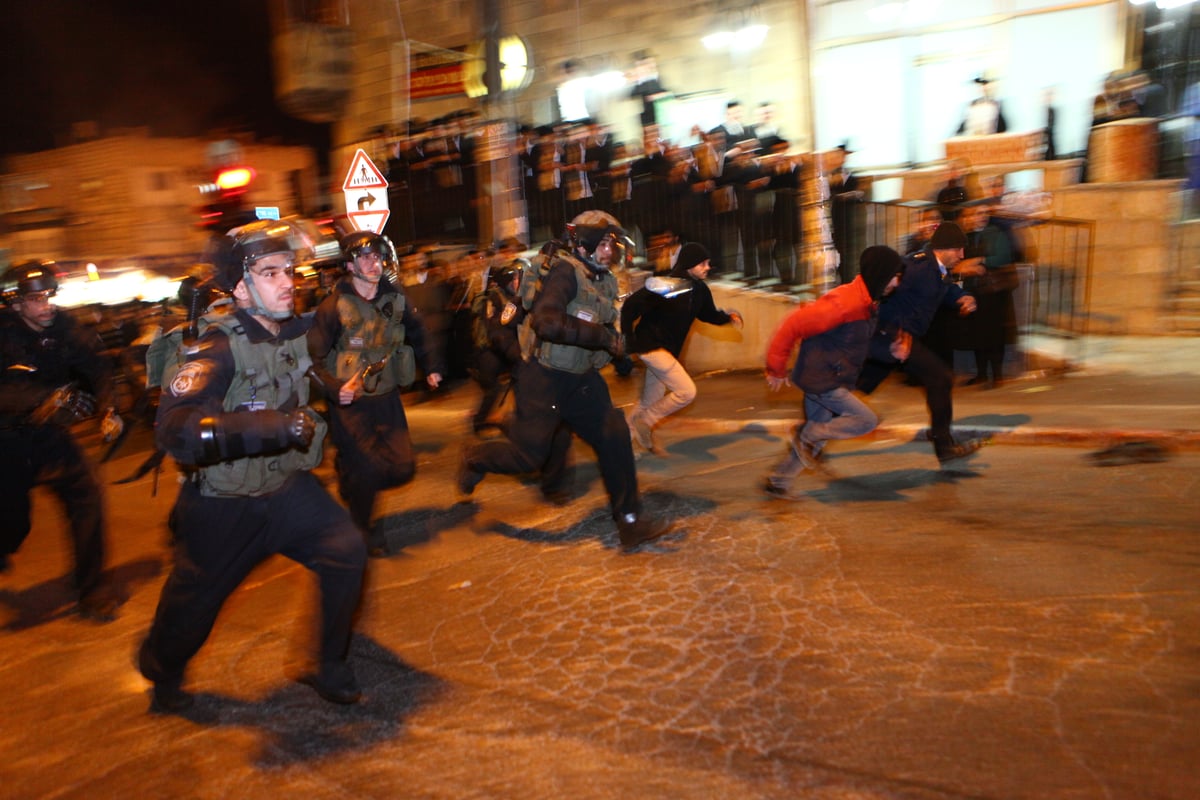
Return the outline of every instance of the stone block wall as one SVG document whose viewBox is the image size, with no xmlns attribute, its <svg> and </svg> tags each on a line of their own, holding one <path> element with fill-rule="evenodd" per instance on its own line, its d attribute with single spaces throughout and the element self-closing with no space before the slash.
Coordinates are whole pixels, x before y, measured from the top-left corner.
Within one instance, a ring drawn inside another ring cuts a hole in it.
<svg viewBox="0 0 1200 800">
<path fill-rule="evenodd" d="M 784 317 L 796 307 L 798 300 L 794 297 L 762 291 L 752 291 L 731 283 L 711 280 L 710 285 L 716 306 L 727 311 L 737 310 L 744 318 L 744 328 L 740 331 L 732 326 L 715 326 L 696 321 L 682 354 L 682 361 L 691 373 L 726 370 L 760 369 L 764 367 L 767 347 L 774 332 Z"/>
<path fill-rule="evenodd" d="M 1100 184 L 1080 184 L 1053 192 L 1053 212 L 1054 216 L 1095 221 L 1090 302 L 1091 317 L 1088 328 L 1089 333 L 1151 335 L 1165 333 L 1162 312 L 1171 279 L 1169 265 L 1173 264 L 1171 222 L 1178 217 L 1176 205 L 1182 182 L 1175 179 L 1124 183 Z"/>
</svg>

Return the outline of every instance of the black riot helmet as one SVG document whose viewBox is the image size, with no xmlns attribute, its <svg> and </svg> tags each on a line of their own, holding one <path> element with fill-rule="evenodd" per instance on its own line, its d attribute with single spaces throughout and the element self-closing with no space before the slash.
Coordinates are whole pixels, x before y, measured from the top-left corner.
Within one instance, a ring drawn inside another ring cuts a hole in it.
<svg viewBox="0 0 1200 800">
<path fill-rule="evenodd" d="M 624 263 L 628 266 L 632 261 L 634 247 L 632 241 L 617 219 L 608 213 L 596 210 L 590 210 L 577 215 L 568 226 L 568 238 L 573 248 L 581 248 L 588 257 L 584 260 L 593 268 L 604 269 Z M 592 257 L 597 247 L 607 237 L 611 237 L 614 253 L 610 265 L 601 265 L 594 262 Z"/>
<path fill-rule="evenodd" d="M 213 266 L 213 280 L 223 291 L 232 292 L 238 283 L 249 275 L 248 270 L 260 259 L 268 255 L 280 253 L 290 253 L 294 264 L 310 260 L 312 247 L 308 235 L 301 226 L 290 220 L 259 220 L 231 230 L 227 234 L 215 236 L 210 242 L 207 259 Z"/>
<path fill-rule="evenodd" d="M 348 270 L 355 274 L 354 265 L 355 258 L 365 254 L 373 253 L 380 256 L 383 275 L 387 277 L 389 281 L 395 283 L 398 275 L 398 258 L 394 247 L 389 239 L 371 231 L 357 231 L 343 236 L 340 242 L 342 253 Z"/>
<path fill-rule="evenodd" d="M 516 261 L 506 266 L 496 268 L 489 272 L 488 280 L 489 286 L 498 286 L 509 296 L 514 295 L 515 291 L 512 284 L 515 278 L 521 275 L 522 269 L 519 261 Z"/>
<path fill-rule="evenodd" d="M 257 261 L 269 255 L 284 253 L 289 255 L 292 264 L 311 262 L 313 249 L 311 237 L 299 223 L 292 220 L 258 220 L 231 230 L 227 234 L 215 236 L 210 240 L 206 260 L 213 265 L 213 280 L 222 290 L 232 293 L 239 282 L 243 280 L 254 304 L 248 309 L 251 313 L 282 321 L 292 316 L 291 312 L 272 313 L 266 309 L 254 283 L 252 268 Z"/>
<path fill-rule="evenodd" d="M 18 302 L 21 296 L 28 294 L 46 292 L 52 296 L 57 292 L 58 282 L 52 266 L 35 261 L 27 261 L 10 268 L 1 279 L 4 300 L 9 303 Z"/>
</svg>

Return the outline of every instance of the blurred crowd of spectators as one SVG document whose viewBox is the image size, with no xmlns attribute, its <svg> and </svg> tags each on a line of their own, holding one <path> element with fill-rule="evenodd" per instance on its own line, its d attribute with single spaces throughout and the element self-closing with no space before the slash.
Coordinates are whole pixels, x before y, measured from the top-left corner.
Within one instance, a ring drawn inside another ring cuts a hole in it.
<svg viewBox="0 0 1200 800">
<path fill-rule="evenodd" d="M 707 132 L 695 126 L 687 142 L 665 140 L 656 125 L 646 125 L 641 142 L 615 142 L 606 126 L 593 119 L 547 126 L 515 125 L 509 151 L 517 160 L 520 186 L 528 221 L 528 246 L 562 234 L 565 223 L 582 211 L 598 209 L 614 214 L 643 246 L 652 238 L 666 234 L 705 245 L 713 255 L 714 272 L 761 279 L 774 278 L 786 284 L 804 281 L 798 256 L 802 238 L 799 212 L 802 158 L 775 129 L 769 104 L 760 105 L 755 123 L 740 123 L 740 105 L 731 102 L 726 123 Z M 388 169 L 391 216 L 387 232 L 397 244 L 454 240 L 478 242 L 479 149 L 495 143 L 482 143 L 483 125 L 477 114 L 463 111 L 426 124 L 413 122 L 391 140 Z"/>
</svg>

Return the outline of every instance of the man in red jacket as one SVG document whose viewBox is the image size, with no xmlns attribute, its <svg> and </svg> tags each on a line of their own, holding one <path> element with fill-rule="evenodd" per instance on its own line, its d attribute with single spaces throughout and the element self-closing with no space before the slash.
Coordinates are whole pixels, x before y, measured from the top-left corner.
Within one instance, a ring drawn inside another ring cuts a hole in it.
<svg viewBox="0 0 1200 800">
<path fill-rule="evenodd" d="M 788 361 L 798 340 L 801 345 L 791 372 L 790 382 L 804 391 L 805 424 L 798 426 L 784 458 L 775 466 L 765 482 L 764 491 L 773 496 L 787 496 L 792 480 L 803 470 L 817 468 L 826 440 L 852 438 L 869 433 L 879 422 L 873 411 L 851 392 L 876 328 L 878 301 L 896 287 L 905 267 L 900 255 L 886 246 L 867 247 L 860 258 L 860 273 L 855 279 L 794 310 L 779 326 L 768 347 L 766 370 L 768 387 L 775 392 L 788 383 Z M 902 361 L 907 357 L 912 338 L 900 330 L 891 346 L 893 356 Z"/>
</svg>

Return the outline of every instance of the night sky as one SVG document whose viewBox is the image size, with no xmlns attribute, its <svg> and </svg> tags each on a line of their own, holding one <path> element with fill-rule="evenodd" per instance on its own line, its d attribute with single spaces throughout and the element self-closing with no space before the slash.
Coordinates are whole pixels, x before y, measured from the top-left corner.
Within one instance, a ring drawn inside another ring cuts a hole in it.
<svg viewBox="0 0 1200 800">
<path fill-rule="evenodd" d="M 94 120 L 102 134 L 115 128 L 145 126 L 158 136 L 217 136 L 238 131 L 253 131 L 259 140 L 277 140 L 286 144 L 310 144 L 323 153 L 328 148 L 329 126 L 304 122 L 284 114 L 274 103 L 267 0 L 29 0 L 4 3 L 0 57 L 3 79 L 0 90 L 0 154 L 50 149 L 67 142 L 73 123 Z"/>
</svg>

